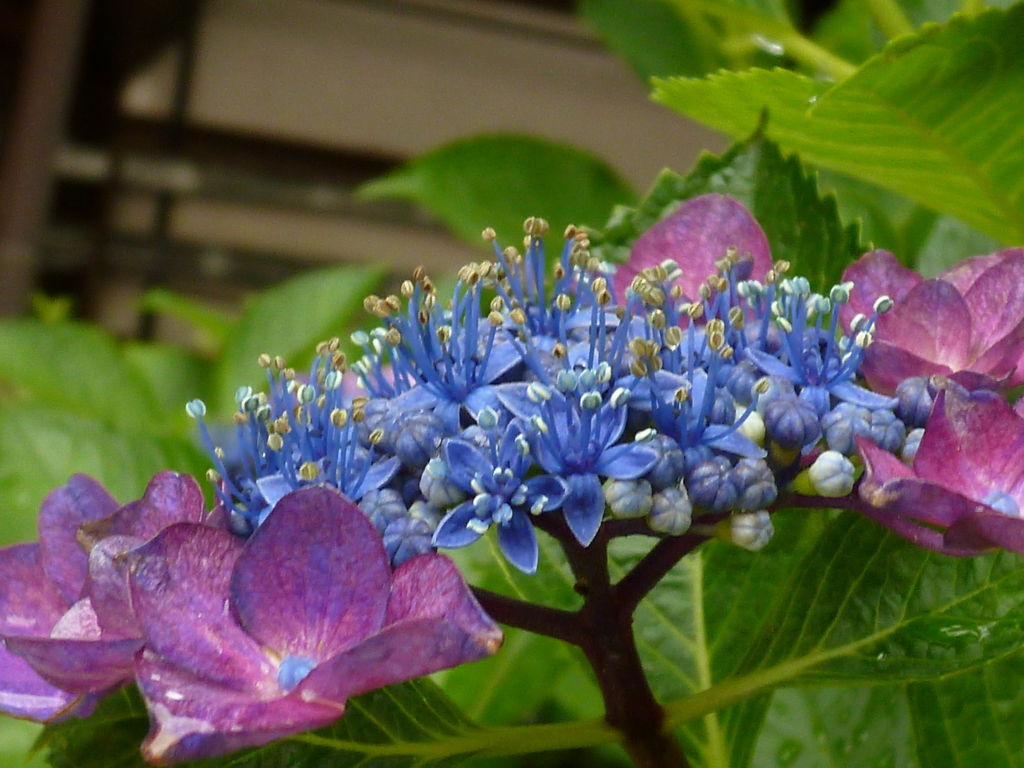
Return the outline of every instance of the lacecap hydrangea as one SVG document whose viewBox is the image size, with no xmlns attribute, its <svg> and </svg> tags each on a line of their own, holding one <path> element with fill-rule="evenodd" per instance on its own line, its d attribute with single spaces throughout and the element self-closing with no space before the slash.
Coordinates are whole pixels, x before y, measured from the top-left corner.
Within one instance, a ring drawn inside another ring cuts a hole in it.
<svg viewBox="0 0 1024 768">
<path fill-rule="evenodd" d="M 882 296 L 842 330 L 838 314 L 855 287 L 847 281 L 820 295 L 782 260 L 773 264 L 735 244 L 708 260 L 705 253 L 663 253 L 655 264 L 631 265 L 636 274 L 624 289 L 616 290 L 612 267 L 594 258 L 586 231 L 570 226 L 554 265 L 545 254 L 546 221 L 530 217 L 522 250 L 500 246 L 493 230 L 484 230 L 494 257 L 461 268 L 452 296 L 441 296 L 422 269 L 401 285 L 399 295 L 366 297 L 364 306 L 380 323 L 375 329 L 352 335 L 364 356 L 349 363 L 336 338 L 320 344 L 309 371 L 296 372 L 279 359 L 261 355 L 268 391 L 238 390 L 237 445 L 229 454 L 214 447 L 204 425 L 202 432 L 217 463 L 211 475 L 235 533 L 246 536 L 259 527 L 285 494 L 308 485 L 331 485 L 356 503 L 379 530 L 394 567 L 424 551 L 469 546 L 493 528 L 503 556 L 518 569 L 531 574 L 538 566 L 537 534 L 560 516 L 579 545 L 588 546 L 610 520 L 654 536 L 679 536 L 695 525 L 746 548 L 757 549 L 771 540 L 770 506 L 795 478 L 819 495 L 842 496 L 853 488 L 857 435 L 893 452 L 902 449 L 908 430 L 895 413 L 899 400 L 864 389 L 857 375 L 878 316 L 892 305 Z M 740 209 L 739 203 L 717 194 L 687 203 Z M 689 263 L 713 263 L 713 272 L 695 279 Z M 196 400 L 187 409 L 200 418 L 206 409 Z M 347 383 L 355 376 L 362 392 L 353 396 Z"/>
</svg>

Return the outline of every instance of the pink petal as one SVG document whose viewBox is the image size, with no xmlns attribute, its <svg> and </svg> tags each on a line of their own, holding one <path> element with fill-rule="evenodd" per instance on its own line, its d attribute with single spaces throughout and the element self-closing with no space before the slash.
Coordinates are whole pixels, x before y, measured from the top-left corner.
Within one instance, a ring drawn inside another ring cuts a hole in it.
<svg viewBox="0 0 1024 768">
<path fill-rule="evenodd" d="M 977 501 L 995 489 L 1009 492 L 1019 484 L 1024 470 L 1024 422 L 1001 397 L 990 392 L 967 393 L 953 384 L 938 394 L 914 463 L 914 470 L 919 477 L 942 485 Z"/>
<path fill-rule="evenodd" d="M 71 477 L 66 484 L 49 493 L 41 505 L 38 521 L 39 538 L 42 555 L 42 565 L 49 579 L 53 581 L 70 604 L 78 600 L 81 595 L 87 572 L 87 554 L 75 538 L 81 525 L 113 514 L 119 505 L 100 483 L 87 476 L 78 474 Z"/>
<path fill-rule="evenodd" d="M 229 532 L 202 525 L 180 523 L 167 528 L 151 541 L 129 553 L 129 584 L 132 604 L 149 648 L 174 664 L 210 682 L 243 691 L 277 691 L 276 670 L 257 642 L 247 635 L 233 616 L 229 601 L 231 572 L 243 546 Z"/>
<path fill-rule="evenodd" d="M 964 295 L 969 291 L 980 276 L 1004 261 L 1021 258 L 1024 253 L 1024 248 L 1012 248 L 982 256 L 976 256 L 964 259 L 937 277 L 951 283 Z"/>
<path fill-rule="evenodd" d="M 973 283 L 963 295 L 973 317 L 972 356 L 981 359 L 993 347 L 1003 341 L 1005 346 L 994 359 L 974 369 L 1000 375 L 1017 363 L 1024 352 L 1024 259 L 1024 249 L 1015 249 L 1012 256 L 1003 257 L 988 269 L 977 275 Z M 993 368 L 999 360 L 1006 360 L 1000 371 Z M 995 256 L 1012 253 L 1005 251 Z"/>
<path fill-rule="evenodd" d="M 927 280 L 911 289 L 902 301 L 886 314 L 881 316 L 876 325 L 875 340 L 887 342 L 931 362 L 948 366 L 952 371 L 969 368 L 971 316 L 966 303 L 954 286 L 941 280 Z"/>
<path fill-rule="evenodd" d="M 865 351 L 865 356 L 859 371 L 865 378 L 873 391 L 887 395 L 892 395 L 899 384 L 908 378 L 916 376 L 929 377 L 937 375 L 948 376 L 954 373 L 947 365 L 936 363 L 909 352 L 897 344 L 876 338 Z"/>
<path fill-rule="evenodd" d="M 684 202 L 677 211 L 653 226 L 635 242 L 628 262 L 618 267 L 613 282 L 617 300 L 624 303 L 626 291 L 635 276 L 643 269 L 655 266 L 670 258 L 677 262 L 683 273 L 676 283 L 681 286 L 686 297 L 695 298 L 700 285 L 711 275 L 716 274 L 715 261 L 724 257 L 729 247 L 735 247 L 741 256 L 749 253 L 753 259 L 751 277 L 760 280 L 771 267 L 771 255 L 767 240 L 761 227 L 742 204 L 730 197 L 719 194 L 707 194 Z"/>
<path fill-rule="evenodd" d="M 849 302 L 840 309 L 840 318 L 844 328 L 848 331 L 853 317 L 859 313 L 869 318 L 873 312 L 873 305 L 878 296 L 887 295 L 897 304 L 917 285 L 923 281 L 922 276 L 915 271 L 902 266 L 893 254 L 885 250 L 874 250 L 866 254 L 845 269 L 842 281 L 852 281 L 854 285 Z"/>
<path fill-rule="evenodd" d="M 859 436 L 854 439 L 865 466 L 865 473 L 859 486 L 861 498 L 874 508 L 907 520 L 915 520 L 933 525 L 946 526 L 963 516 L 974 512 L 979 506 L 977 502 L 938 483 L 918 477 L 914 470 L 889 453 Z"/>
<path fill-rule="evenodd" d="M 996 549 L 1003 549 L 1024 555 L 1024 519 L 1007 515 L 994 511 L 980 511 L 975 514 L 963 517 L 951 526 L 945 533 L 945 542 L 950 546 L 962 548 L 972 548 L 981 551 Z"/>
<path fill-rule="evenodd" d="M 250 635 L 264 645 L 286 655 L 297 655 L 317 661 L 332 657 L 377 632 L 383 624 L 391 582 L 390 568 L 380 535 L 361 510 L 336 491 L 323 485 L 296 491 L 285 496 L 246 544 L 231 581 L 232 602 L 240 621 Z"/>
</svg>

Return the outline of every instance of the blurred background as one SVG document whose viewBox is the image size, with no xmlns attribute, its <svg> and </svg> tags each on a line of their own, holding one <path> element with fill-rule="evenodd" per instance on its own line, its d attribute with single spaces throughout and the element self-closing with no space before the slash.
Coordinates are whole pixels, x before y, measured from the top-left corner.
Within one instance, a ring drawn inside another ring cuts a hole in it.
<svg viewBox="0 0 1024 768">
<path fill-rule="evenodd" d="M 647 85 L 607 48 L 566 0 L 37 0 L 1 0 L 0 5 L 0 148 L 0 316 L 29 313 L 34 294 L 66 297 L 73 315 L 95 322 L 118 337 L 178 340 L 172 319 L 148 314 L 139 300 L 152 286 L 163 286 L 232 310 L 242 295 L 319 265 L 371 262 L 403 277 L 419 263 L 436 273 L 480 256 L 481 250 L 458 239 L 423 211 L 399 202 L 357 200 L 355 188 L 442 144 L 471 135 L 519 133 L 576 146 L 604 161 L 633 189 L 645 189 L 663 166 L 687 170 L 703 148 L 722 149 L 725 141 L 649 101 Z"/>
</svg>

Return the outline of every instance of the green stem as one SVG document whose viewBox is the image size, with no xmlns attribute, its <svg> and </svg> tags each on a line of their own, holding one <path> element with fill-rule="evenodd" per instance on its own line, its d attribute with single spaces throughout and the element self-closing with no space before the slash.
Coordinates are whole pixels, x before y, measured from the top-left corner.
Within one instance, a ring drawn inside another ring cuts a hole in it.
<svg viewBox="0 0 1024 768">
<path fill-rule="evenodd" d="M 670 0 L 684 16 L 697 12 L 733 24 L 751 34 L 759 34 L 767 40 L 779 44 L 792 59 L 837 81 L 844 80 L 858 70 L 856 66 L 815 43 L 801 34 L 788 23 L 773 19 L 755 10 L 733 3 L 716 0 Z"/>
<path fill-rule="evenodd" d="M 913 34 L 915 30 L 913 26 L 907 18 L 902 9 L 894 0 L 863 0 L 864 4 L 884 34 L 890 39 L 904 35 Z"/>
</svg>

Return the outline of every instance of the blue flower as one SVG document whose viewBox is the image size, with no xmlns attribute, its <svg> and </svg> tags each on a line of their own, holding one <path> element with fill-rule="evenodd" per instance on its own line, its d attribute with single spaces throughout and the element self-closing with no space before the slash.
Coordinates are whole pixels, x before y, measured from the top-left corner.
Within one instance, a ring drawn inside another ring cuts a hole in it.
<svg viewBox="0 0 1024 768">
<path fill-rule="evenodd" d="M 806 278 L 782 279 L 770 305 L 770 318 L 781 333 L 781 348 L 778 356 L 751 347 L 745 354 L 765 373 L 789 379 L 798 389 L 799 396 L 812 404 L 818 415 L 822 416 L 830 410 L 832 397 L 872 410 L 895 407 L 894 399 L 865 390 L 853 381 L 864 358 L 864 351 L 871 340 L 871 332 L 878 314 L 887 310 L 891 303 L 880 298 L 874 316 L 863 320 L 850 337 L 839 333 L 839 307 L 848 301 L 851 284 L 835 286 L 827 297 L 812 293 Z"/>
<path fill-rule="evenodd" d="M 431 409 L 453 435 L 460 429 L 460 412 L 463 407 L 474 417 L 481 408 L 496 404 L 488 386 L 521 363 L 520 355 L 503 328 L 505 317 L 499 312 L 482 313 L 480 293 L 485 284 L 493 284 L 497 274 L 493 264 L 485 262 L 462 267 L 449 308 L 438 299 L 432 283 L 422 274 L 402 285 L 402 293 L 406 300 L 405 309 L 397 296 L 367 298 L 365 306 L 384 321 L 385 327 L 373 336 L 360 332 L 352 338 L 363 347 L 366 356 L 352 366 L 371 395 L 390 398 L 390 411 L 398 414 Z M 386 373 L 385 358 L 390 361 L 390 381 Z"/>
<path fill-rule="evenodd" d="M 309 374 L 309 383 L 302 383 L 293 371 L 265 357 L 270 394 L 254 394 L 248 386 L 235 392 L 239 408 L 234 417 L 237 446 L 236 462 L 230 469 L 224 462 L 224 452 L 214 446 L 203 418 L 206 409 L 199 400 L 189 404 L 188 412 L 199 420 L 201 435 L 217 465 L 215 492 L 232 517 L 233 529 L 244 536 L 264 522 L 279 500 L 291 491 L 314 484 L 331 485 L 355 502 L 369 492 L 384 487 L 395 475 L 401 465 L 397 458 L 378 455 L 374 443 L 379 435 L 373 435 L 369 446 L 362 445 L 356 427 L 363 403 L 346 407 L 341 389 L 341 372 L 328 363 L 338 345 L 331 341 L 322 346 Z"/>
<path fill-rule="evenodd" d="M 538 383 L 526 384 L 509 384 L 498 389 L 499 399 L 512 413 L 530 424 L 529 442 L 537 463 L 546 471 L 563 479 L 569 489 L 561 506 L 565 521 L 578 541 L 586 547 L 594 539 L 602 521 L 605 507 L 601 477 L 631 481 L 647 473 L 659 459 L 656 453 L 638 442 L 619 443 L 625 429 L 630 392 L 622 387 L 604 395 L 599 391 L 578 386 L 563 393 Z"/>
<path fill-rule="evenodd" d="M 446 479 L 473 497 L 454 508 L 441 520 L 433 537 L 433 544 L 438 547 L 459 548 L 474 543 L 493 525 L 497 526 L 499 548 L 510 562 L 525 573 L 535 573 L 538 561 L 538 544 L 530 516 L 557 509 L 562 503 L 567 491 L 567 484 L 559 478 L 546 474 L 526 479 L 525 475 L 532 465 L 529 443 L 514 423 L 500 438 L 494 432 L 489 451 L 481 450 L 477 445 L 459 438 L 448 438 L 442 446 L 441 453 Z"/>
</svg>

